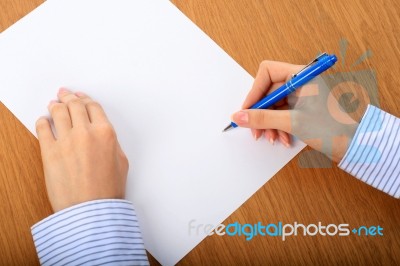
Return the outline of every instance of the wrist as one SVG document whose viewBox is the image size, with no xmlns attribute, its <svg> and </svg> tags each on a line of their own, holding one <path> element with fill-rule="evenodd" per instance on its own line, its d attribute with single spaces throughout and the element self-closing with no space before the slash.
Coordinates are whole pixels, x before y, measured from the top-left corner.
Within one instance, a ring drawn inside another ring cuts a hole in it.
<svg viewBox="0 0 400 266">
<path fill-rule="evenodd" d="M 334 138 L 333 141 L 332 146 L 333 144 L 331 158 L 334 162 L 338 163 L 342 160 L 348 149 L 349 148 L 359 124 L 357 123 L 352 124 L 354 125 L 350 125 L 345 128 L 343 134 Z"/>
</svg>

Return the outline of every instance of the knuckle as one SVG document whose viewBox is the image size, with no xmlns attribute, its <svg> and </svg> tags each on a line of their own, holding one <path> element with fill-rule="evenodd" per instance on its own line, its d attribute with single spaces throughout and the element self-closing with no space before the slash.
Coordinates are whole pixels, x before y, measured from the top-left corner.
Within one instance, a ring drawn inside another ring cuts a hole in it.
<svg viewBox="0 0 400 266">
<path fill-rule="evenodd" d="M 101 106 L 98 102 L 94 101 L 90 101 L 86 103 L 86 107 L 89 108 L 93 108 L 93 109 L 97 108 L 101 108 Z"/>
<path fill-rule="evenodd" d="M 126 169 L 129 169 L 130 165 L 129 161 L 126 155 L 122 150 L 121 153 L 121 159 L 122 163 Z"/>
<path fill-rule="evenodd" d="M 61 112 L 65 110 L 65 104 L 63 103 L 57 103 L 52 106 L 50 111 L 53 113 L 57 113 Z"/>
<path fill-rule="evenodd" d="M 81 99 L 86 100 L 91 98 L 86 94 L 82 92 L 76 92 L 75 95 Z"/>
<path fill-rule="evenodd" d="M 83 104 L 82 103 L 80 99 L 73 99 L 69 101 L 68 102 L 67 104 L 68 108 L 69 108 L 79 105 Z"/>
<path fill-rule="evenodd" d="M 112 124 L 105 123 L 98 125 L 97 129 L 100 136 L 102 138 L 107 141 L 112 141 L 112 142 L 116 141 L 117 137 L 116 138 L 116 133 L 114 129 L 111 125 Z"/>
<path fill-rule="evenodd" d="M 37 120 L 36 123 L 36 129 L 39 130 L 40 130 L 47 126 L 47 122 L 45 118 L 41 118 Z"/>
<path fill-rule="evenodd" d="M 262 69 L 267 69 L 269 66 L 271 61 L 267 60 L 264 60 L 260 63 L 259 68 Z"/>
</svg>

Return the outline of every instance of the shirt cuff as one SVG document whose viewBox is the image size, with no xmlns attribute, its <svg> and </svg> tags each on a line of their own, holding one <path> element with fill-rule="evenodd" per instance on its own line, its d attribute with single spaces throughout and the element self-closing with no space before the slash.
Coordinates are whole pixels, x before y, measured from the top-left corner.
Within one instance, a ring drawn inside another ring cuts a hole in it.
<svg viewBox="0 0 400 266">
<path fill-rule="evenodd" d="M 149 265 L 135 212 L 131 202 L 124 200 L 96 200 L 79 204 L 63 210 L 52 215 L 34 225 L 31 229 L 36 249 L 41 265 L 96 265 L 100 264 L 123 265 Z"/>
<path fill-rule="evenodd" d="M 385 112 L 374 106 L 369 105 L 358 127 L 350 145 L 346 153 L 338 166 L 340 168 L 364 182 L 396 198 L 400 198 L 400 134 L 400 119 L 390 114 Z"/>
</svg>

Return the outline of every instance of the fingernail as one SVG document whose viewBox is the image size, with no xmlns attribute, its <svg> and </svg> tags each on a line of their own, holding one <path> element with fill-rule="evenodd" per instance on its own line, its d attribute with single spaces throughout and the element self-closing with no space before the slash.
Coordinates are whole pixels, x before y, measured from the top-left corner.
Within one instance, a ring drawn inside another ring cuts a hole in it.
<svg viewBox="0 0 400 266">
<path fill-rule="evenodd" d="M 272 136 L 270 131 L 268 130 L 266 131 L 265 132 L 265 137 L 270 143 L 270 144 L 274 145 L 274 141 L 275 141 L 274 137 Z"/>
<path fill-rule="evenodd" d="M 289 141 L 285 138 L 282 136 L 280 136 L 280 140 L 285 147 L 289 148 L 290 146 Z"/>
<path fill-rule="evenodd" d="M 260 136 L 257 131 L 254 133 L 254 137 L 256 141 L 260 138 Z"/>
<path fill-rule="evenodd" d="M 286 148 L 290 148 L 290 144 L 288 143 L 284 143 L 284 144 Z"/>
<path fill-rule="evenodd" d="M 60 88 L 58 93 L 60 94 L 65 93 L 70 91 L 64 88 Z"/>
<path fill-rule="evenodd" d="M 247 124 L 249 119 L 248 117 L 248 113 L 246 112 L 240 111 L 238 112 L 234 114 L 233 113 L 233 118 L 234 122 L 238 123 L 239 124 Z"/>
<path fill-rule="evenodd" d="M 81 92 L 77 92 L 74 94 L 78 97 L 84 97 L 85 95 L 85 94 Z"/>
</svg>

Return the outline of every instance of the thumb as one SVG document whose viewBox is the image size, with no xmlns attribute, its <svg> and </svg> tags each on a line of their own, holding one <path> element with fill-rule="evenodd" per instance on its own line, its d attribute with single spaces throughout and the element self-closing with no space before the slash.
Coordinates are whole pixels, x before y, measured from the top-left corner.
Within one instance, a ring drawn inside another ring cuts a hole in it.
<svg viewBox="0 0 400 266">
<path fill-rule="evenodd" d="M 291 110 L 255 110 L 257 109 L 252 110 L 246 109 L 248 110 L 242 110 L 233 114 L 231 118 L 238 126 L 243 127 L 257 129 L 276 129 L 290 133 L 291 129 Z"/>
</svg>

